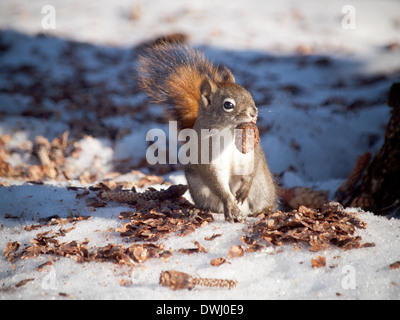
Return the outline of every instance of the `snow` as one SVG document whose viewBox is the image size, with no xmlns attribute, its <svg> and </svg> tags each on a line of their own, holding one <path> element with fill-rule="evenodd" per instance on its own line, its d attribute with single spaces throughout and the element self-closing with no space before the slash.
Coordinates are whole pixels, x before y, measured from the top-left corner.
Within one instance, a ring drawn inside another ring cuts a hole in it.
<svg viewBox="0 0 400 320">
<path fill-rule="evenodd" d="M 358 156 L 365 152 L 375 153 L 383 143 L 383 134 L 390 114 L 385 95 L 391 83 L 399 79 L 400 48 L 384 49 L 391 43 L 400 44 L 399 2 L 394 0 L 369 1 L 353 0 L 352 4 L 356 10 L 356 29 L 342 29 L 344 1 L 270 1 L 226 1 L 174 1 L 167 4 L 162 0 L 141 1 L 48 1 L 57 10 L 56 30 L 42 30 L 42 2 L 14 0 L 0 2 L 0 46 L 11 47 L 0 54 L 0 68 L 34 67 L 48 90 L 53 90 L 51 84 L 74 79 L 77 75 L 71 65 L 80 62 L 84 67 L 83 79 L 92 86 L 86 93 L 95 95 L 98 84 L 106 83 L 110 101 L 118 107 L 144 111 L 101 118 L 102 125 L 124 129 L 114 140 L 102 135 L 78 135 L 74 137 L 82 149 L 76 158 L 68 157 L 66 165 L 76 171 L 69 181 L 48 180 L 42 186 L 15 179 L 0 179 L 0 225 L 0 251 L 10 242 L 19 241 L 24 248 L 37 233 L 61 228 L 56 226 L 26 232 L 24 228 L 48 216 L 91 215 L 91 220 L 77 222 L 74 229 L 58 240 L 64 242 L 89 240 L 89 247 L 100 247 L 110 243 L 129 245 L 115 230 L 124 224 L 117 216 L 128 207 L 116 203 L 94 210 L 86 206 L 85 199 L 76 199 L 77 191 L 67 190 L 67 186 L 90 186 L 78 178 L 83 172 L 98 173 L 99 182 L 113 171 L 114 162 L 128 159 L 134 169 L 147 154 L 146 132 L 153 128 L 161 128 L 168 134 L 167 126 L 154 119 L 162 115 L 159 107 L 145 104 L 144 95 L 129 91 L 133 76 L 134 46 L 165 33 L 182 32 L 188 35 L 190 43 L 203 49 L 208 57 L 231 68 L 238 82 L 250 89 L 259 108 L 259 126 L 265 128 L 261 141 L 271 169 L 284 187 L 302 186 L 329 191 L 331 197 L 351 171 Z M 255 219 L 250 219 L 245 223 L 229 224 L 219 215 L 214 215 L 215 221 L 184 237 L 173 235 L 160 241 L 175 252 L 169 260 L 151 259 L 132 268 L 106 262 L 78 263 L 70 259 L 48 256 L 8 262 L 4 256 L 0 256 L 0 299 L 7 299 L 289 299 L 400 299 L 400 272 L 389 268 L 390 264 L 400 260 L 400 220 L 363 212 L 358 216 L 369 225 L 358 231 L 364 242 L 375 242 L 375 247 L 343 251 L 335 247 L 315 254 L 306 247 L 295 251 L 292 246 L 268 247 L 259 253 L 245 253 L 244 257 L 228 259 L 227 254 L 231 245 L 241 245 L 240 238 Z M 36 82 L 21 71 L 11 76 L 0 75 L 0 136 L 11 134 L 8 149 L 28 148 L 36 136 L 43 135 L 50 141 L 73 127 L 74 120 L 96 121 L 96 113 L 84 110 L 85 105 L 72 106 L 65 100 L 42 99 L 41 105 L 54 112 L 52 119 L 20 116 L 35 103 L 32 95 L 11 91 L 18 86 L 26 87 Z M 162 270 L 176 270 L 203 277 L 238 280 L 238 286 L 230 290 L 203 288 L 176 292 L 158 285 Z M 14 166 L 36 162 L 28 153 L 15 152 L 6 160 Z M 196 240 L 209 251 L 190 255 L 179 253 L 177 249 L 194 247 Z M 174 171 L 163 176 L 172 183 L 185 183 L 183 171 Z M 115 180 L 135 182 L 142 178 L 140 174 L 125 172 Z M 310 260 L 319 255 L 326 257 L 326 267 L 313 269 Z M 68 49 L 71 40 L 76 41 L 77 51 L 65 60 L 59 57 Z M 210 260 L 224 256 L 229 262 L 218 267 L 210 266 Z M 35 269 L 50 259 L 54 260 L 50 270 L 40 272 Z M 223 235 L 210 242 L 204 239 L 217 232 Z M 15 286 L 20 280 L 35 279 L 20 287 Z M 122 286 L 119 280 L 130 280 L 130 284 Z M 136 9 L 139 17 L 128 19 Z M 367 82 L 380 74 L 381 80 Z M 5 214 L 21 218 L 8 219 Z"/>
<path fill-rule="evenodd" d="M 390 220 L 375 216 L 371 213 L 362 213 L 360 218 L 368 223 L 368 229 L 358 231 L 364 242 L 376 242 L 376 247 L 345 251 L 333 248 L 322 252 L 314 253 L 305 248 L 293 251 L 292 246 L 270 247 L 259 253 L 245 253 L 244 257 L 228 259 L 227 253 L 231 245 L 241 245 L 239 238 L 243 234 L 247 224 L 230 224 L 224 221 L 220 215 L 215 215 L 216 221 L 197 230 L 189 236 L 183 237 L 174 236 L 162 241 L 166 247 L 174 250 L 173 256 L 165 263 L 157 259 L 148 261 L 132 269 L 105 262 L 98 262 L 79 264 L 67 258 L 55 258 L 50 271 L 37 272 L 36 267 L 49 260 L 50 256 L 15 261 L 16 270 L 4 258 L 0 259 L 2 286 L 0 293 L 2 299 L 30 298 L 37 299 L 60 299 L 59 292 L 66 293 L 78 299 L 183 299 L 267 299 L 271 298 L 318 299 L 361 299 L 388 299 L 399 298 L 398 271 L 389 269 L 389 265 L 400 258 L 398 248 L 400 244 L 400 221 L 394 218 Z M 90 246 L 103 246 L 107 243 L 127 244 L 116 232 L 105 232 L 109 229 L 121 227 L 123 222 L 117 218 L 121 211 L 126 211 L 127 207 L 116 205 L 97 209 L 93 213 L 86 206 L 83 199 L 75 200 L 76 191 L 68 191 L 61 187 L 48 185 L 40 186 L 23 185 L 0 189 L 0 194 L 2 201 L 2 211 L 14 215 L 19 215 L 24 212 L 22 220 L 2 219 L 0 247 L 4 248 L 8 241 L 19 241 L 26 244 L 38 231 L 27 232 L 23 230 L 25 225 L 34 224 L 39 218 L 56 214 L 66 218 L 70 209 L 74 214 L 91 215 L 91 219 L 77 223 L 76 228 L 60 240 L 64 242 L 90 240 Z M 236 279 L 239 284 L 236 288 L 229 290 L 200 288 L 189 291 L 174 291 L 159 286 L 158 281 L 162 270 L 176 270 L 203 277 L 230 279 Z M 209 252 L 187 255 L 177 252 L 181 248 L 195 248 L 194 241 L 199 241 Z M 311 268 L 311 259 L 319 255 L 325 256 L 327 263 L 326 267 L 319 269 Z M 209 264 L 211 259 L 225 257 L 230 261 L 218 267 L 214 267 Z M 354 273 L 355 289 L 349 288 L 347 284 L 347 267 Z M 35 280 L 18 289 L 13 288 L 15 284 L 26 278 L 34 278 Z M 219 232 L 223 235 L 211 242 L 203 239 Z M 120 285 L 119 280 L 129 280 L 133 283 L 125 287 Z M 49 227 L 43 227 L 40 232 L 48 231 Z M 249 219 L 248 223 L 252 223 L 256 219 Z M 52 227 L 55 232 L 60 227 Z"/>
</svg>

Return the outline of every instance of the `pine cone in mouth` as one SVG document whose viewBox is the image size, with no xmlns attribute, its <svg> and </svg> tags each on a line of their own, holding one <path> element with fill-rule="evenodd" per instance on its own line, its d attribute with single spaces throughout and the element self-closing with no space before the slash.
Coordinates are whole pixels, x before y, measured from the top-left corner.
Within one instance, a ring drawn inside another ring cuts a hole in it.
<svg viewBox="0 0 400 320">
<path fill-rule="evenodd" d="M 255 123 L 251 122 L 246 122 L 238 125 L 235 129 L 241 130 L 241 133 L 236 131 L 235 139 L 235 143 L 238 150 L 242 153 L 246 154 L 250 152 L 256 147 L 260 140 L 258 128 Z"/>
</svg>

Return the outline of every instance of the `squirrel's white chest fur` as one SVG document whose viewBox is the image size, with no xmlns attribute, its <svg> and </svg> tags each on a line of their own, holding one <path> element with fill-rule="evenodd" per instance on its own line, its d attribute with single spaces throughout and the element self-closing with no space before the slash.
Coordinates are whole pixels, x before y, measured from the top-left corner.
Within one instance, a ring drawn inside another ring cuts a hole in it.
<svg viewBox="0 0 400 320">
<path fill-rule="evenodd" d="M 254 169 L 254 151 L 246 154 L 241 153 L 236 147 L 234 141 L 229 141 L 225 146 L 225 148 L 220 152 L 219 156 L 212 160 L 212 164 L 215 168 L 220 174 L 220 178 L 229 183 L 231 178 L 232 177 L 237 176 L 248 175 L 252 173 Z"/>
<path fill-rule="evenodd" d="M 211 164 L 213 165 L 220 180 L 226 188 L 226 190 L 232 197 L 235 202 L 235 195 L 240 186 L 242 176 L 250 175 L 254 169 L 254 153 L 253 151 L 246 154 L 241 153 L 237 148 L 233 138 L 233 139 L 226 143 L 223 149 L 220 153 L 219 156 L 212 160 Z M 246 200 L 241 207 L 241 211 L 248 212 L 248 204 Z"/>
</svg>

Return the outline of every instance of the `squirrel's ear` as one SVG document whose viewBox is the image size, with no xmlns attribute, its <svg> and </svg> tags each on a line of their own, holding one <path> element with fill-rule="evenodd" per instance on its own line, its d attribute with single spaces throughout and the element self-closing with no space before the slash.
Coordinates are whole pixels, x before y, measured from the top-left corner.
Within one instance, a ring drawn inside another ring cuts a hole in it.
<svg viewBox="0 0 400 320">
<path fill-rule="evenodd" d="M 217 67 L 219 79 L 220 82 L 228 82 L 235 83 L 235 79 L 232 73 L 226 66 L 222 65 L 218 65 Z"/>
<path fill-rule="evenodd" d="M 207 75 L 204 80 L 202 82 L 200 88 L 200 92 L 201 98 L 202 98 L 205 105 L 210 105 L 211 101 L 211 95 L 217 91 L 217 86 Z"/>
</svg>

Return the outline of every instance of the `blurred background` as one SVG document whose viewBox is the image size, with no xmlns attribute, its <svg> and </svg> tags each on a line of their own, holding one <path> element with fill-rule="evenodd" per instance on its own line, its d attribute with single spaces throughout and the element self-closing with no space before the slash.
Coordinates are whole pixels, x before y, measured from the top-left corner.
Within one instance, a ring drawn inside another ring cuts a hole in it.
<svg viewBox="0 0 400 320">
<path fill-rule="evenodd" d="M 191 43 L 236 50 L 257 50 L 278 53 L 288 53 L 299 52 L 303 53 L 356 54 L 371 54 L 380 47 L 398 44 L 399 38 L 400 18 L 398 14 L 399 2 L 394 0 L 337 1 L 339 0 L 321 2 L 316 0 L 298 1 L 293 0 L 273 1 L 251 0 L 245 2 L 237 0 L 171 1 L 154 0 L 138 1 L 131 0 L 99 1 L 43 1 L 3 0 L 0 5 L 0 25 L 2 29 L 13 29 L 30 34 L 43 32 L 42 21 L 45 15 L 41 10 L 47 5 L 53 6 L 56 11 L 56 27 L 48 32 L 55 36 L 76 41 L 115 46 L 132 46 L 164 34 L 179 32 L 187 34 Z M 355 13 L 354 21 L 348 21 Z"/>
</svg>

